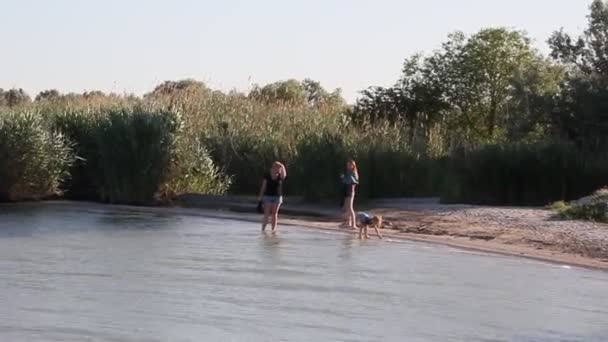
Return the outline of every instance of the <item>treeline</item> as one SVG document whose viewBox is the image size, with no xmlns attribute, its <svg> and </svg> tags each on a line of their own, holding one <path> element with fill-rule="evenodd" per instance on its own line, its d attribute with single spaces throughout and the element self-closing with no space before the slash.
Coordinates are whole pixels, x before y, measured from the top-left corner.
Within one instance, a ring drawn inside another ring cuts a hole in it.
<svg viewBox="0 0 608 342">
<path fill-rule="evenodd" d="M 142 97 L 91 92 L 64 95 L 55 90 L 42 91 L 32 100 L 22 89 L 0 90 L 0 201 L 44 197 L 54 194 L 119 203 L 149 203 L 155 200 L 169 200 L 182 192 L 226 193 L 256 193 L 263 172 L 275 158 L 286 162 L 290 172 L 286 192 L 315 200 L 339 196 L 338 177 L 348 157 L 357 159 L 362 176 L 361 197 L 420 196 L 440 195 L 444 201 L 495 204 L 541 204 L 580 197 L 608 184 L 608 76 L 608 8 L 601 0 L 592 3 L 588 28 L 576 39 L 559 30 L 550 39 L 551 55 L 545 56 L 535 49 L 524 32 L 492 27 L 470 35 L 454 32 L 434 53 L 413 55 L 405 61 L 399 79 L 392 87 L 371 87 L 363 91 L 354 105 L 347 105 L 338 89 L 329 92 L 314 80 L 290 80 L 254 87 L 247 93 L 216 91 L 195 80 L 167 81 Z"/>
</svg>

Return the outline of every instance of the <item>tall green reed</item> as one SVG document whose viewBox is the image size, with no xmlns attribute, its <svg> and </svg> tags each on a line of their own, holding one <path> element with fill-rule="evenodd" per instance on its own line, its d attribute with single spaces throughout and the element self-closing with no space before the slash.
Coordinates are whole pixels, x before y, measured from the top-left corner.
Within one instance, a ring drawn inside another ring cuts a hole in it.
<svg viewBox="0 0 608 342">
<path fill-rule="evenodd" d="M 40 114 L 30 111 L 23 112 L 8 112 L 0 113 L 0 201 L 12 201 L 45 198 L 60 193 L 60 186 L 69 175 L 68 170 L 74 159 L 71 147 L 62 134 L 52 131 L 45 123 Z"/>
</svg>

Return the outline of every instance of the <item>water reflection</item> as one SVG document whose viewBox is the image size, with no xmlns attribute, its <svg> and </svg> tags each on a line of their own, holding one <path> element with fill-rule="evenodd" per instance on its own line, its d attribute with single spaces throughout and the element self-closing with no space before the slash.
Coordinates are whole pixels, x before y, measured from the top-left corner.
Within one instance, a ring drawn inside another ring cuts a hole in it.
<svg viewBox="0 0 608 342">
<path fill-rule="evenodd" d="M 338 257 L 343 260 L 350 260 L 352 257 L 352 250 L 354 242 L 357 238 L 353 235 L 349 234 L 345 235 L 344 236 L 344 237 L 341 241 L 341 246 L 340 253 Z"/>
<path fill-rule="evenodd" d="M 169 211 L 165 212 L 142 212 L 134 207 L 133 209 L 111 210 L 104 210 L 98 220 L 99 225 L 112 229 L 160 230 L 165 229 L 173 229 L 179 226 L 181 220 L 180 216 Z"/>
<path fill-rule="evenodd" d="M 270 261 L 274 263 L 278 262 L 280 259 L 280 253 L 282 246 L 286 240 L 277 232 L 269 232 L 267 228 L 267 230 L 263 232 L 262 231 L 260 240 L 262 249 L 261 250 L 264 257 Z"/>
</svg>

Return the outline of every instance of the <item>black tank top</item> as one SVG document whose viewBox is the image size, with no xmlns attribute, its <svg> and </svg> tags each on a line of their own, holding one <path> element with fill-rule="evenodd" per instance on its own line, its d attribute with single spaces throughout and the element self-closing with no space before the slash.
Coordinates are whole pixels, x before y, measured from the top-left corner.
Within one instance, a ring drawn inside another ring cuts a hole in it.
<svg viewBox="0 0 608 342">
<path fill-rule="evenodd" d="M 282 196 L 282 184 L 283 180 L 280 175 L 277 175 L 276 179 L 272 179 L 272 178 L 269 172 L 264 175 L 264 179 L 266 180 L 266 188 L 264 194 L 266 196 Z"/>
</svg>

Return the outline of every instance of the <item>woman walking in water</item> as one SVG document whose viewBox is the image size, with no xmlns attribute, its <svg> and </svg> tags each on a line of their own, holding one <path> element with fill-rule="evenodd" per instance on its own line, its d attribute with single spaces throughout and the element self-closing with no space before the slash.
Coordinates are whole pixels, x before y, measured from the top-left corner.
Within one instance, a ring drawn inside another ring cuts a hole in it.
<svg viewBox="0 0 608 342">
<path fill-rule="evenodd" d="M 270 218 L 273 233 L 276 229 L 278 218 L 278 212 L 283 200 L 283 183 L 286 177 L 286 168 L 282 163 L 275 161 L 272 165 L 269 172 L 265 173 L 263 179 L 260 191 L 258 198 L 258 202 L 263 204 L 263 208 L 264 212 L 262 226 L 262 231 L 265 231 L 269 218 Z"/>
<path fill-rule="evenodd" d="M 346 173 L 342 175 L 343 191 L 343 205 L 345 221 L 344 226 L 353 229 L 357 229 L 356 222 L 356 215 L 354 209 L 354 203 L 355 191 L 356 187 L 359 183 L 359 176 L 357 166 L 354 160 L 350 159 L 346 164 Z"/>
</svg>

